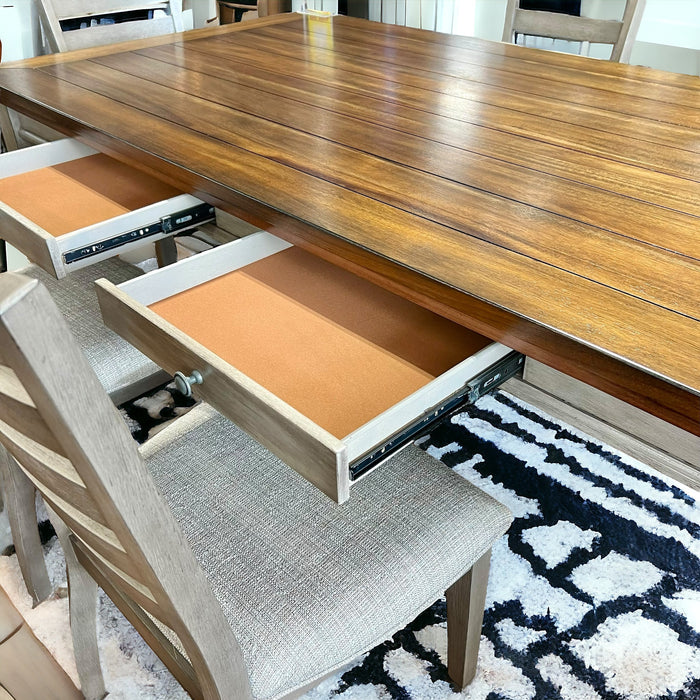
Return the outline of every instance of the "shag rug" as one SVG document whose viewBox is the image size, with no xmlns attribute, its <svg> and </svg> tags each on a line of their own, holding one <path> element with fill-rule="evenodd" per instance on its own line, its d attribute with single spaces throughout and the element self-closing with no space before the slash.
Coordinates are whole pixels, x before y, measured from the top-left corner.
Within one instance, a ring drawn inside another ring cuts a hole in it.
<svg viewBox="0 0 700 700">
<path fill-rule="evenodd" d="M 306 700 L 454 699 L 487 700 L 559 699 L 564 700 L 700 700 L 700 506 L 697 493 L 684 489 L 646 467 L 503 393 L 496 393 L 439 425 L 421 446 L 512 509 L 516 519 L 508 534 L 494 547 L 477 677 L 463 694 L 455 694 L 447 681 L 445 606 L 441 600 L 395 636 L 308 694 Z M 109 601 L 102 596 L 100 618 L 101 650 L 112 700 L 187 698 L 186 694 Z M 54 538 L 45 545 L 47 559 L 58 594 L 32 611 L 23 589 L 14 556 L 0 557 L 0 581 L 36 633 L 74 679 L 75 675 L 68 629 L 62 554 Z M 140 442 L 166 420 L 188 410 L 188 402 L 170 386 L 121 409 Z M 0 521 L 0 539 L 7 527 Z"/>
</svg>

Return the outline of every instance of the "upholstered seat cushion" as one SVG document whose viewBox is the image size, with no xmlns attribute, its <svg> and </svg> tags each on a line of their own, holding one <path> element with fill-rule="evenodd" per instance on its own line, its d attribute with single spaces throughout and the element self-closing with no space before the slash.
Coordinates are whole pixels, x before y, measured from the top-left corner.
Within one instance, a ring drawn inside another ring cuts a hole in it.
<svg viewBox="0 0 700 700">
<path fill-rule="evenodd" d="M 105 389 L 111 395 L 117 395 L 130 386 L 141 386 L 144 381 L 160 372 L 160 368 L 131 345 L 104 325 L 94 289 L 94 280 L 104 277 L 117 285 L 142 273 L 140 269 L 116 258 L 112 258 L 73 272 L 63 279 L 58 280 L 37 266 L 32 264 L 18 272 L 39 280 L 45 285 L 65 318 L 80 347 L 83 351 Z"/>
<path fill-rule="evenodd" d="M 247 435 L 208 406 L 199 406 L 144 448 L 148 468 L 182 528 L 241 645 L 255 698 L 271 698 L 317 679 L 320 671 L 329 671 L 391 636 L 441 596 L 506 530 L 512 518 L 508 509 L 414 445 L 402 451 L 352 488 L 350 500 L 340 507 Z"/>
</svg>

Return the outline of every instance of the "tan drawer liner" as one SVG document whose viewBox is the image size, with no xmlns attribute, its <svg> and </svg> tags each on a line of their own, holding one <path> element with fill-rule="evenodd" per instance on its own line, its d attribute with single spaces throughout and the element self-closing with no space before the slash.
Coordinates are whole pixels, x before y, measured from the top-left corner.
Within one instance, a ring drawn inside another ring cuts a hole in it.
<svg viewBox="0 0 700 700">
<path fill-rule="evenodd" d="M 121 163 L 103 154 L 95 154 L 63 163 L 0 179 L 0 200 L 54 236 L 59 236 L 182 194 L 177 189 L 127 165 Z"/>
<path fill-rule="evenodd" d="M 290 248 L 149 306 L 152 310 L 340 439 L 487 345 L 492 341 L 297 248 Z"/>
</svg>

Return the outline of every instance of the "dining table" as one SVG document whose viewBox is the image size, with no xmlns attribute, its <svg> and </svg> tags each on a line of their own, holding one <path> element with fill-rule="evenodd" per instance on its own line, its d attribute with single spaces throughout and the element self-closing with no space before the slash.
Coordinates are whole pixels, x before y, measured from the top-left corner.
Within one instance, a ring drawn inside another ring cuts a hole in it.
<svg viewBox="0 0 700 700">
<path fill-rule="evenodd" d="M 397 294 L 695 436 L 700 436 L 700 78 L 642 67 L 342 16 L 325 17 L 291 12 L 240 23 L 9 63 L 0 69 L 0 102 Z"/>
</svg>

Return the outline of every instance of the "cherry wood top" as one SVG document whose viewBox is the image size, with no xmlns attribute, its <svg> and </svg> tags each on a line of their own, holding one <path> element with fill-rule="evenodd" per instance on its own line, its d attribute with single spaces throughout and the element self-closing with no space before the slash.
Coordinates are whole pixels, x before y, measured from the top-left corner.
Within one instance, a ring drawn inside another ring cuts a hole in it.
<svg viewBox="0 0 700 700">
<path fill-rule="evenodd" d="M 328 20 L 284 14 L 252 22 L 25 61 L 0 70 L 0 100 L 117 157 L 465 325 L 700 435 L 700 79 L 632 66 L 341 17 Z"/>
</svg>

